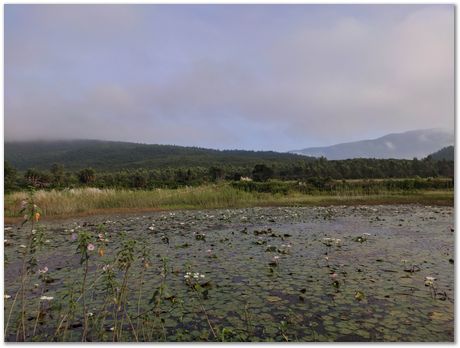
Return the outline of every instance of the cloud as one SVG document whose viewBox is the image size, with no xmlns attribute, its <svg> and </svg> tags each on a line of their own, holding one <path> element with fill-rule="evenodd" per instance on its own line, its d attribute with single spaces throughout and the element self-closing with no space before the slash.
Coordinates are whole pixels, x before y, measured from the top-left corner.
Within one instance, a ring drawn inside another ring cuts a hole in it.
<svg viewBox="0 0 460 348">
<path fill-rule="evenodd" d="M 372 137 L 390 132 L 437 127 L 454 128 L 454 6 L 382 6 L 378 12 L 367 11 L 373 6 L 297 7 L 241 6 L 90 6 L 48 6 L 36 8 L 7 6 L 5 38 L 5 139 L 81 137 L 215 147 L 287 150 L 314 145 L 323 145 Z M 13 18 L 30 19 L 30 24 L 25 26 L 11 24 Z"/>
</svg>

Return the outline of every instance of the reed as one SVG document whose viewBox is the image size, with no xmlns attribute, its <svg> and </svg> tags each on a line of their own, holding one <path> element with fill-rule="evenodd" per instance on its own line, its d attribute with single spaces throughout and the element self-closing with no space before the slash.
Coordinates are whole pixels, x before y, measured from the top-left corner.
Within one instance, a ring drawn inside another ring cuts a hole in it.
<svg viewBox="0 0 460 348">
<path fill-rule="evenodd" d="M 359 189 L 346 189 L 309 193 L 290 191 L 282 193 L 247 191 L 236 188 L 228 184 L 222 184 L 174 189 L 136 190 L 124 190 L 87 188 L 44 191 L 36 191 L 35 200 L 42 210 L 44 216 L 73 216 L 83 214 L 94 214 L 116 212 L 128 212 L 152 210 L 199 209 L 230 208 L 258 206 L 278 206 L 348 204 L 400 204 L 413 203 L 447 205 L 453 205 L 453 190 L 414 190 L 408 191 L 383 189 L 366 193 Z M 26 192 L 18 192 L 5 195 L 5 217 L 21 217 L 21 202 L 28 197 Z"/>
</svg>

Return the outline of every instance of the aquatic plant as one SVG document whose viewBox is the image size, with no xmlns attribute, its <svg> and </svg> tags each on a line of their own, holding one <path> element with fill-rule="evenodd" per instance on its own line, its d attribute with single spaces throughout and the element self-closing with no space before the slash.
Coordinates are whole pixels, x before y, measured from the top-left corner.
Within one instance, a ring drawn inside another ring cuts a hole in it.
<svg viewBox="0 0 460 348">
<path fill-rule="evenodd" d="M 36 255 L 37 249 L 43 246 L 44 234 L 44 228 L 38 224 L 41 216 L 41 210 L 35 203 L 34 192 L 31 188 L 28 198 L 21 202 L 21 209 L 20 213 L 25 215 L 22 226 L 30 222 L 30 228 L 26 237 L 26 244 L 21 244 L 22 262 L 20 273 L 20 286 L 16 294 L 15 294 L 5 326 L 5 335 L 7 334 L 11 318 L 18 296 L 20 301 L 21 308 L 19 324 L 16 329 L 16 336 L 17 340 L 26 341 L 27 334 L 26 307 L 26 292 L 28 288 L 28 283 L 30 275 L 34 273 L 34 271 L 37 266 L 37 260 Z"/>
</svg>

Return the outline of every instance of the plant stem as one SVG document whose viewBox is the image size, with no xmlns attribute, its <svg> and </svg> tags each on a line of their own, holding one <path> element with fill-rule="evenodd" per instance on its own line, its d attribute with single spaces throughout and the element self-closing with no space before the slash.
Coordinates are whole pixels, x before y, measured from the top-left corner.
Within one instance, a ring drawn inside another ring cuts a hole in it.
<svg viewBox="0 0 460 348">
<path fill-rule="evenodd" d="M 82 336 L 82 342 L 85 342 L 86 340 L 87 329 L 88 323 L 87 313 L 85 288 L 88 271 L 88 258 L 86 258 L 85 262 L 85 266 L 83 280 L 81 293 L 82 293 L 83 314 L 84 318 L 83 317 L 84 322 L 84 326 Z"/>
</svg>

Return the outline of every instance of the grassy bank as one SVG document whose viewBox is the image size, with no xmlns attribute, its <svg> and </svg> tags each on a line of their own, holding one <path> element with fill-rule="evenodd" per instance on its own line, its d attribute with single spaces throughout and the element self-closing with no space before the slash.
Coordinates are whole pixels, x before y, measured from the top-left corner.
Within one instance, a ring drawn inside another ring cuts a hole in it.
<svg viewBox="0 0 460 348">
<path fill-rule="evenodd" d="M 372 204 L 403 204 L 416 203 L 432 205 L 453 205 L 454 197 L 452 190 L 414 190 L 405 192 L 400 190 L 391 191 L 385 190 L 377 193 L 367 194 L 357 191 L 326 192 L 311 194 L 306 194 L 298 192 L 281 193 L 249 192 L 228 185 L 210 185 L 198 187 L 174 189 L 158 189 L 149 191 L 135 190 L 93 189 L 95 188 L 63 190 L 37 191 L 35 195 L 36 204 L 41 207 L 45 216 L 69 216 L 83 214 L 95 214 L 114 211 L 140 211 L 160 209 L 168 210 L 179 209 L 202 209 L 248 207 L 253 206 L 283 206 Z M 27 196 L 27 192 L 17 192 L 5 195 L 5 218 L 20 217 L 20 204 Z"/>
</svg>

